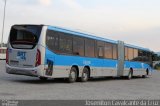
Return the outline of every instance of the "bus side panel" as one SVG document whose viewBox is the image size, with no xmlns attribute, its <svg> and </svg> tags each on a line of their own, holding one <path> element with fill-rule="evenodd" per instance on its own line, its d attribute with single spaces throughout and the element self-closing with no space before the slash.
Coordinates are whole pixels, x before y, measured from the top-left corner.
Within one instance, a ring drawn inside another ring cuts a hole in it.
<svg viewBox="0 0 160 106">
<path fill-rule="evenodd" d="M 106 76 L 117 76 L 117 63 L 118 61 L 117 60 L 113 60 L 105 59 L 104 62 L 104 70 L 103 75 Z"/>
<path fill-rule="evenodd" d="M 76 58 L 73 56 L 67 56 L 53 53 L 53 52 L 46 48 L 45 63 L 45 75 L 46 77 L 57 78 L 65 78 L 69 76 L 69 73 L 72 66 L 75 65 L 79 66 L 81 65 L 76 63 L 80 63 L 79 60 L 81 59 Z"/>
<path fill-rule="evenodd" d="M 50 71 L 54 71 L 49 74 L 44 73 L 47 77 L 58 78 L 68 77 L 69 75 L 70 70 L 73 65 L 74 65 L 78 66 L 79 70 L 79 77 L 81 77 L 84 66 L 88 66 L 90 67 L 91 77 L 102 76 L 116 76 L 117 71 L 116 70 L 117 64 L 117 60 L 100 59 L 92 58 L 83 57 L 64 55 L 56 54 L 51 51 L 47 49 L 46 50 L 45 63 L 46 69 L 53 67 Z M 54 64 L 49 64 L 52 63 Z"/>
<path fill-rule="evenodd" d="M 66 70 L 68 73 L 69 76 L 69 72 L 71 68 L 73 65 L 77 65 L 80 69 L 82 68 L 83 70 L 84 66 L 89 66 L 90 68 L 90 73 L 91 77 L 106 76 L 116 76 L 117 73 L 116 70 L 117 61 L 115 60 L 100 59 L 92 58 L 83 57 L 73 56 L 69 56 L 57 55 L 55 58 L 56 61 L 54 62 L 56 62 L 55 65 L 57 64 L 58 65 L 62 65 L 62 70 L 66 69 Z M 79 77 L 81 77 L 82 73 L 82 71 L 81 69 L 79 73 Z"/>
<path fill-rule="evenodd" d="M 144 69 L 146 74 L 148 68 L 148 75 L 151 75 L 152 74 L 152 70 L 151 66 L 145 63 L 143 65 L 143 69 Z"/>
<path fill-rule="evenodd" d="M 53 77 L 69 77 L 69 75 L 71 67 L 76 65 L 77 67 L 78 65 L 79 71 L 79 78 L 82 74 L 83 68 L 83 58 L 81 57 L 76 56 L 62 55 L 56 55 L 55 58 L 55 62 L 54 73 Z"/>
<path fill-rule="evenodd" d="M 149 70 L 149 65 L 139 62 L 135 62 L 125 61 L 125 63 L 124 67 L 125 65 L 124 76 L 127 76 L 130 70 L 131 67 L 133 70 L 133 76 L 144 75 L 146 74 L 146 69 L 148 68 Z"/>
</svg>

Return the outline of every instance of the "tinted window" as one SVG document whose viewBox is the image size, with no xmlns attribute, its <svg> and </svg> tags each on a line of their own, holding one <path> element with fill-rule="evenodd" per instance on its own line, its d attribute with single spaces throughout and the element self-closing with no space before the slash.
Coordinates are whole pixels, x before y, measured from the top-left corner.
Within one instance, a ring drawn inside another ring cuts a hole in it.
<svg viewBox="0 0 160 106">
<path fill-rule="evenodd" d="M 125 60 L 132 61 L 139 61 L 138 53 L 138 49 L 131 48 L 127 47 L 125 47 Z"/>
<path fill-rule="evenodd" d="M 84 39 L 79 37 L 74 37 L 73 40 L 73 54 L 76 55 L 84 56 Z"/>
<path fill-rule="evenodd" d="M 140 60 L 138 56 L 138 49 L 134 49 L 134 56 L 133 61 L 140 61 Z"/>
<path fill-rule="evenodd" d="M 131 48 L 128 48 L 128 58 L 130 61 L 133 60 L 134 56 L 134 51 L 133 50 L 135 49 Z"/>
<path fill-rule="evenodd" d="M 137 61 L 144 62 L 148 63 L 152 61 L 151 53 L 149 52 L 148 52 L 141 50 L 131 48 L 127 47 L 125 47 L 125 60 L 133 61 Z"/>
<path fill-rule="evenodd" d="M 72 37 L 71 36 L 69 36 L 69 34 L 65 34 L 65 33 L 59 33 L 59 49 L 61 53 L 72 53 Z M 67 36 L 68 35 L 68 36 Z"/>
<path fill-rule="evenodd" d="M 117 49 L 118 51 L 117 45 L 113 45 L 113 59 L 117 59 L 118 57 L 118 52 Z"/>
<path fill-rule="evenodd" d="M 33 49 L 36 45 L 38 42 L 41 31 L 42 26 L 31 26 L 27 25 L 29 26 L 25 25 L 27 26 L 13 26 L 10 33 L 10 42 L 12 47 L 18 49 Z"/>
<path fill-rule="evenodd" d="M 47 33 L 46 39 L 46 43 L 49 49 L 53 51 L 58 52 L 59 48 L 59 39 L 58 32 L 53 32 L 55 31 L 48 30 Z"/>
<path fill-rule="evenodd" d="M 128 60 L 128 47 L 125 47 L 125 60 Z"/>
<path fill-rule="evenodd" d="M 104 56 L 104 49 L 105 43 L 100 41 L 97 41 L 97 55 L 99 58 L 103 58 Z"/>
<path fill-rule="evenodd" d="M 134 49 L 134 58 L 137 58 L 138 56 L 138 49 Z"/>
<path fill-rule="evenodd" d="M 113 57 L 113 49 L 112 44 L 109 43 L 105 43 L 105 58 L 112 59 Z"/>
<path fill-rule="evenodd" d="M 143 52 L 143 57 L 142 61 L 145 62 L 149 62 L 149 56 L 148 52 L 144 51 Z"/>
<path fill-rule="evenodd" d="M 95 57 L 94 43 L 96 41 L 89 39 L 85 39 L 85 56 L 90 57 Z"/>
<path fill-rule="evenodd" d="M 143 51 L 139 50 L 138 52 L 138 56 L 143 56 Z"/>
<path fill-rule="evenodd" d="M 72 36 L 68 34 L 60 32 L 48 30 L 47 33 L 46 40 L 46 44 L 50 50 L 54 51 L 56 53 L 64 53 L 68 54 L 66 53 L 71 54 L 72 52 Z"/>
</svg>

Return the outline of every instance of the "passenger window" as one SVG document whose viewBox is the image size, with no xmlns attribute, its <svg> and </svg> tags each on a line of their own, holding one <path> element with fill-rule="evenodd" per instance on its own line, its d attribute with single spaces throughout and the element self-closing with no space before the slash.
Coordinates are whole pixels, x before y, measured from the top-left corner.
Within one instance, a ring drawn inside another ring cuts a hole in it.
<svg viewBox="0 0 160 106">
<path fill-rule="evenodd" d="M 74 37 L 73 40 L 73 54 L 76 55 L 84 56 L 84 39 L 79 37 Z"/>
<path fill-rule="evenodd" d="M 137 58 L 138 56 L 138 49 L 134 49 L 134 58 Z"/>
<path fill-rule="evenodd" d="M 104 58 L 104 49 L 105 43 L 101 41 L 97 41 L 97 49 L 98 57 L 100 58 Z"/>
<path fill-rule="evenodd" d="M 118 59 L 118 50 L 117 45 L 113 45 L 113 59 Z"/>
<path fill-rule="evenodd" d="M 85 39 L 85 56 L 90 57 L 95 57 L 95 48 L 94 50 L 95 47 L 94 46 L 95 42 L 94 44 L 95 41 L 91 39 Z"/>
<path fill-rule="evenodd" d="M 128 60 L 128 47 L 125 47 L 125 60 L 129 61 Z"/>
<path fill-rule="evenodd" d="M 139 61 L 140 60 L 138 56 L 138 49 L 134 49 L 134 56 L 133 61 Z"/>
<path fill-rule="evenodd" d="M 130 61 L 133 60 L 134 56 L 133 52 L 134 54 L 133 49 L 134 48 L 128 48 L 128 58 Z"/>
<path fill-rule="evenodd" d="M 103 56 L 104 53 L 104 51 L 103 47 L 100 47 L 99 45 L 98 50 L 98 57 L 103 58 L 104 54 Z"/>
<path fill-rule="evenodd" d="M 46 44 L 50 50 L 55 51 L 55 52 L 59 50 L 59 39 L 58 32 L 54 32 L 54 31 L 49 30 L 47 31 Z"/>
<path fill-rule="evenodd" d="M 59 33 L 60 38 L 59 39 L 59 49 L 61 53 L 72 53 L 72 37 L 70 36 L 65 36 L 64 33 Z"/>
<path fill-rule="evenodd" d="M 109 43 L 105 43 L 105 58 L 112 59 L 113 57 L 113 49 L 112 44 Z"/>
</svg>

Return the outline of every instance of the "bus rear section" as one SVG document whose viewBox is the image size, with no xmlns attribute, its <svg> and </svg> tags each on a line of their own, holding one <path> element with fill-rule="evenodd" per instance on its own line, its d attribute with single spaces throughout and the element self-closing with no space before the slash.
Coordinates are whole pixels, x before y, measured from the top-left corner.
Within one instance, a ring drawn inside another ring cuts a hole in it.
<svg viewBox="0 0 160 106">
<path fill-rule="evenodd" d="M 42 57 L 41 52 L 41 47 L 39 43 L 41 41 L 39 41 L 41 34 L 42 28 L 41 24 L 40 26 L 36 25 L 13 25 L 11 29 L 9 38 L 8 42 L 8 46 L 6 56 L 6 72 L 10 74 L 26 75 L 31 76 L 41 76 L 43 73 L 40 71 L 39 70 L 43 69 L 43 65 L 41 65 L 41 61 Z"/>
</svg>

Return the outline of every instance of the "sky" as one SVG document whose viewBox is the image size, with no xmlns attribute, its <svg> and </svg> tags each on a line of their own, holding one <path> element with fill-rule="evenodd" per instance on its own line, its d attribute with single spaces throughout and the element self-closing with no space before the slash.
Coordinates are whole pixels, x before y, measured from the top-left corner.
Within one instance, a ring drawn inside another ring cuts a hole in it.
<svg viewBox="0 0 160 106">
<path fill-rule="evenodd" d="M 156 52 L 160 51 L 160 0 L 7 0 L 6 15 L 5 27 L 4 36 L 4 42 L 7 42 L 10 29 L 11 26 L 15 24 L 43 24 L 63 27 L 93 34 L 97 36 L 106 38 L 114 40 L 120 40 L 125 42 L 131 44 L 147 48 Z M 0 40 L 2 31 L 3 14 L 4 0 L 0 0 Z"/>
</svg>

